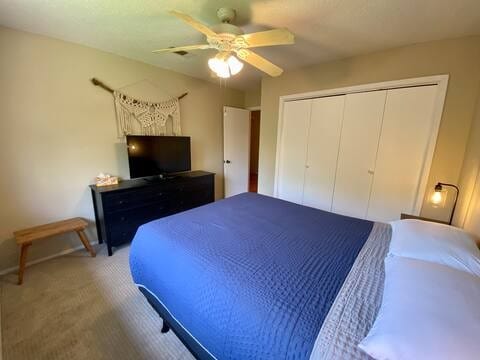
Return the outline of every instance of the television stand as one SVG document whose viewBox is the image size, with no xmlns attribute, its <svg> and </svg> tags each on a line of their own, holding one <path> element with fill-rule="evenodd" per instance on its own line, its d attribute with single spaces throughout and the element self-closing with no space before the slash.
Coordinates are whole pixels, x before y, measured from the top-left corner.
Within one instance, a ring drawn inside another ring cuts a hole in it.
<svg viewBox="0 0 480 360">
<path fill-rule="evenodd" d="M 139 226 L 151 221 L 206 204 L 214 201 L 214 174 L 202 171 L 193 171 L 184 173 L 168 174 L 165 178 L 156 177 L 152 179 L 142 178 L 122 181 L 117 185 L 101 187 L 90 185 L 91 189 L 96 222 L 99 243 L 106 242 L 109 256 L 112 255 L 112 248 L 129 242 L 132 240 Z"/>
</svg>

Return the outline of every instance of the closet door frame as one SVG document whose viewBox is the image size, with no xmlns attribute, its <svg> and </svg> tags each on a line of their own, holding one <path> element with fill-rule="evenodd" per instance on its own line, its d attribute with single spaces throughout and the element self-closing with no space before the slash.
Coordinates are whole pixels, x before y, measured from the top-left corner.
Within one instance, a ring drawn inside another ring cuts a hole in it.
<svg viewBox="0 0 480 360">
<path fill-rule="evenodd" d="M 437 90 L 432 118 L 432 130 L 424 160 L 424 164 L 421 177 L 418 186 L 419 191 L 415 200 L 414 215 L 420 214 L 424 199 L 430 170 L 443 111 L 449 78 L 448 74 L 424 77 L 412 78 L 360 85 L 295 94 L 280 96 L 279 101 L 279 114 L 277 128 L 276 156 L 274 190 L 274 196 L 278 198 L 279 168 L 279 163 L 281 156 L 281 151 L 280 147 L 283 129 L 283 109 L 286 102 L 299 100 L 303 100 L 340 95 L 344 95 L 363 92 L 413 87 L 431 85 L 437 85 Z"/>
</svg>

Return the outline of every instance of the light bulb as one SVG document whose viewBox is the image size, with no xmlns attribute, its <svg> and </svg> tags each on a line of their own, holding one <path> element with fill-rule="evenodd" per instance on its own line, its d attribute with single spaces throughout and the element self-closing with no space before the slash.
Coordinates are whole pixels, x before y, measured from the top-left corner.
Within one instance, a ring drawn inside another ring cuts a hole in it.
<svg viewBox="0 0 480 360">
<path fill-rule="evenodd" d="M 220 78 L 228 78 L 230 77 L 230 73 L 228 67 L 229 66 L 225 63 L 226 66 L 220 68 L 216 73 Z"/>
<path fill-rule="evenodd" d="M 230 71 L 232 75 L 235 75 L 241 71 L 243 67 L 243 63 L 238 60 L 235 56 L 230 56 L 227 61 L 228 65 L 229 65 Z"/>
<path fill-rule="evenodd" d="M 219 77 L 224 78 L 228 78 L 232 75 L 236 75 L 241 71 L 243 67 L 243 63 L 238 60 L 235 56 L 231 55 L 226 60 L 226 53 L 219 53 L 218 55 L 208 60 L 208 65 L 211 70 Z"/>
<path fill-rule="evenodd" d="M 437 205 L 438 205 L 442 203 L 442 195 L 441 191 L 435 191 L 432 196 L 431 199 L 432 204 Z"/>
<path fill-rule="evenodd" d="M 216 73 L 216 75 L 222 78 L 228 78 L 230 77 L 230 73 L 228 63 L 223 60 L 216 57 L 209 59 L 208 64 L 209 68 L 214 72 Z"/>
</svg>

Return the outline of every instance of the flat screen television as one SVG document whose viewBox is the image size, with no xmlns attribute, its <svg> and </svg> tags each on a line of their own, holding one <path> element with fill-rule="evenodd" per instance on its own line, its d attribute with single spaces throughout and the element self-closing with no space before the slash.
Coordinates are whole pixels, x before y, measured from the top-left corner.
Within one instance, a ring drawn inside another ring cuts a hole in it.
<svg viewBox="0 0 480 360">
<path fill-rule="evenodd" d="M 167 174 L 191 170 L 190 137 L 178 136 L 145 136 L 129 135 L 127 138 L 127 144 L 130 174 L 130 178 L 148 177 L 159 175 L 163 176 Z"/>
</svg>

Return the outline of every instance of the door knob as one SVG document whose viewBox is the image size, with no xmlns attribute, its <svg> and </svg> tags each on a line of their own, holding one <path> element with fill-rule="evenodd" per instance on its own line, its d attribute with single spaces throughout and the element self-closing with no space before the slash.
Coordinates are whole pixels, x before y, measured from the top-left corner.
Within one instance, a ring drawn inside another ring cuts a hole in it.
<svg viewBox="0 0 480 360">
<path fill-rule="evenodd" d="M 226 160 L 224 161 L 226 164 L 230 164 L 232 162 L 230 160 Z"/>
<path fill-rule="evenodd" d="M 368 172 L 371 176 L 372 175 L 374 174 L 374 170 L 370 169 L 369 168 Z"/>
</svg>

